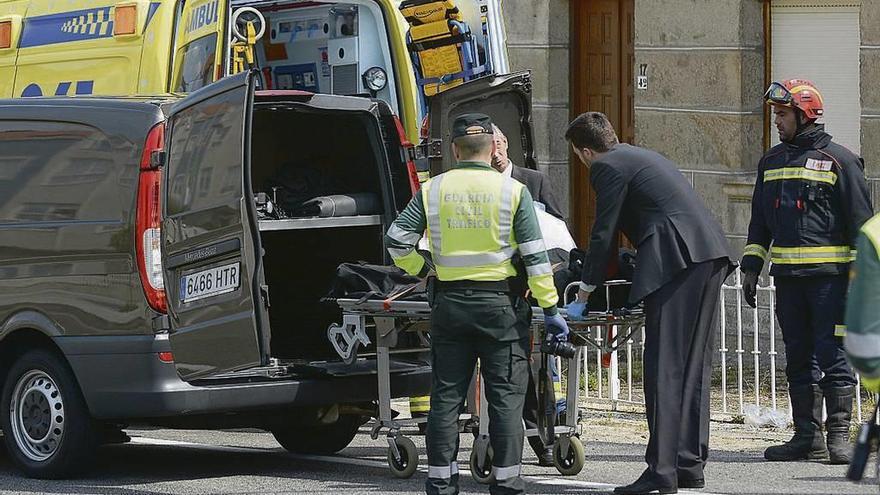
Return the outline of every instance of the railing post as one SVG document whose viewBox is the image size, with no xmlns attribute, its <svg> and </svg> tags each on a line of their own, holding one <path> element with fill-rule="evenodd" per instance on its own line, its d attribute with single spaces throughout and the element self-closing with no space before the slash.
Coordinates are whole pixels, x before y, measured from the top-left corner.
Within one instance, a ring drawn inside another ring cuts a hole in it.
<svg viewBox="0 0 880 495">
<path fill-rule="evenodd" d="M 777 353 L 775 347 L 775 324 L 776 320 L 775 305 L 775 289 L 773 277 L 770 277 L 770 283 L 768 287 L 769 303 L 770 340 L 770 349 L 768 354 L 770 358 L 770 369 L 771 405 L 773 410 L 777 410 L 776 375 L 776 357 Z"/>
<path fill-rule="evenodd" d="M 722 412 L 726 414 L 728 409 L 727 400 L 727 378 L 726 374 L 727 368 L 727 354 L 728 350 L 726 346 L 726 303 L 725 292 L 726 286 L 723 284 L 720 292 L 721 320 L 721 327 L 720 346 L 719 351 L 721 359 L 721 376 Z"/>
<path fill-rule="evenodd" d="M 618 403 L 620 392 L 619 367 L 617 350 L 615 350 L 611 353 L 610 360 L 610 365 L 608 370 L 609 382 L 609 395 L 612 402 L 612 409 L 617 410 Z M 609 342 L 614 342 L 618 332 L 618 328 L 617 325 L 612 325 L 609 337 Z"/>
<path fill-rule="evenodd" d="M 631 332 L 626 344 L 627 364 L 627 380 L 628 402 L 632 402 L 633 392 L 632 367 L 632 358 L 633 360 L 632 347 L 633 341 L 632 336 Z M 628 331 L 632 330 L 631 326 Z"/>
<path fill-rule="evenodd" d="M 755 308 L 753 308 L 753 349 L 752 353 L 754 357 L 754 374 L 755 396 L 755 405 L 760 407 L 760 388 L 759 359 L 760 355 L 759 344 L 759 323 L 757 289 L 756 292 L 756 301 Z"/>
<path fill-rule="evenodd" d="M 743 356 L 744 350 L 742 340 L 742 335 L 743 331 L 742 324 L 742 296 L 741 271 L 737 269 L 736 276 L 737 324 L 737 346 L 736 350 L 737 358 L 737 367 L 739 410 L 741 414 L 744 412 L 743 394 Z"/>
</svg>

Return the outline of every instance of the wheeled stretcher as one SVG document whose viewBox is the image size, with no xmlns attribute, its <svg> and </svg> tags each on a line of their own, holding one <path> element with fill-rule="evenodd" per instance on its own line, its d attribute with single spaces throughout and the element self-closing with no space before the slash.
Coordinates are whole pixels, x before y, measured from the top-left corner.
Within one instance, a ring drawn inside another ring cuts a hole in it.
<svg viewBox="0 0 880 495">
<path fill-rule="evenodd" d="M 418 454 L 414 443 L 401 432 L 401 428 L 425 422 L 426 418 L 394 419 L 391 405 L 390 355 L 412 354 L 416 358 L 427 359 L 430 343 L 430 307 L 426 301 L 389 300 L 335 299 L 343 314 L 342 325 L 332 324 L 328 330 L 328 339 L 345 363 L 351 364 L 360 359 L 374 356 L 373 351 L 365 355 L 361 350 L 374 347 L 377 364 L 378 402 L 379 417 L 375 418 L 370 436 L 376 441 L 383 430 L 387 430 L 388 464 L 394 476 L 407 479 L 417 470 Z M 547 417 L 539 420 L 539 428 L 525 430 L 525 436 L 541 436 L 546 445 L 553 445 L 554 465 L 562 475 L 576 475 L 584 466 L 584 446 L 580 439 L 579 408 L 580 367 L 585 346 L 592 346 L 604 353 L 612 353 L 645 323 L 642 310 L 606 307 L 606 311 L 591 311 L 583 321 L 571 321 L 563 308 L 559 310 L 570 326 L 570 342 L 576 346 L 577 351 L 574 356 L 568 359 L 565 374 L 567 381 L 565 424 L 547 427 L 555 422 Z M 489 421 L 487 407 L 478 407 L 479 423 L 470 460 L 470 470 L 475 479 L 484 483 L 491 483 L 491 454 L 488 431 Z M 543 311 L 536 307 L 533 311 L 532 326 L 543 327 Z M 610 288 L 630 282 L 612 281 L 605 284 L 606 301 L 611 301 Z M 406 338 L 410 345 L 398 345 L 403 333 L 413 333 L 416 338 Z M 602 327 L 607 338 L 595 338 L 592 331 L 597 327 Z M 476 391 L 478 397 L 484 397 L 481 380 L 477 380 Z M 541 353 L 546 367 L 556 356 Z M 538 387 L 544 393 L 554 394 L 551 387 Z M 374 335 L 375 342 L 370 338 L 368 331 Z"/>
</svg>

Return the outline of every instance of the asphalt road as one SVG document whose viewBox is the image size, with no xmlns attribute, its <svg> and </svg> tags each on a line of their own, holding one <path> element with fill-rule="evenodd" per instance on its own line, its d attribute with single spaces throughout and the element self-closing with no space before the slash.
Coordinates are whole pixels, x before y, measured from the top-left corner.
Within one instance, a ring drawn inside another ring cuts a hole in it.
<svg viewBox="0 0 880 495">
<path fill-rule="evenodd" d="M 285 453 L 269 434 L 249 431 L 220 432 L 214 431 L 129 430 L 133 443 L 105 447 L 101 450 L 94 470 L 83 478 L 64 481 L 42 481 L 25 479 L 15 473 L 5 452 L 0 447 L 0 494 L 232 494 L 254 493 L 269 494 L 329 493 L 340 494 L 370 493 L 421 494 L 426 474 L 423 437 L 412 437 L 422 451 L 420 470 L 409 481 L 392 478 L 387 468 L 384 440 L 372 441 L 363 427 L 353 443 L 338 456 L 299 456 Z M 731 450 L 715 449 L 707 472 L 708 484 L 705 490 L 681 490 L 688 494 L 711 493 L 758 494 L 777 493 L 846 494 L 879 493 L 874 477 L 859 486 L 842 479 L 844 468 L 815 462 L 763 463 L 759 449 Z M 606 494 L 615 486 L 633 481 L 643 469 L 643 446 L 633 443 L 614 443 L 592 439 L 603 436 L 605 427 L 587 429 L 587 465 L 578 477 L 563 477 L 552 468 L 537 467 L 535 459 L 526 448 L 523 469 L 530 493 L 559 493 Z M 474 483 L 467 470 L 465 461 L 470 451 L 470 435 L 463 435 L 460 457 L 463 466 L 462 493 L 488 493 L 487 487 Z"/>
</svg>

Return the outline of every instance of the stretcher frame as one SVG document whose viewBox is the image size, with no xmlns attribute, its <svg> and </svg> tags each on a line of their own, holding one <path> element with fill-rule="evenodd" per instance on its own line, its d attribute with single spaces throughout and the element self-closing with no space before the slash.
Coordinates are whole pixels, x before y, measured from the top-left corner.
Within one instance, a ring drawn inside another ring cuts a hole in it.
<svg viewBox="0 0 880 495">
<path fill-rule="evenodd" d="M 394 419 L 391 407 L 391 385 L 390 358 L 392 354 L 420 354 L 430 351 L 430 337 L 428 332 L 431 310 L 427 301 L 356 299 L 341 298 L 333 300 L 343 312 L 342 325 L 332 324 L 328 329 L 328 339 L 344 362 L 352 364 L 359 358 L 375 356 L 377 361 L 378 413 L 371 430 L 371 438 L 376 441 L 383 429 L 387 429 L 388 455 L 389 468 L 396 477 L 405 478 L 412 476 L 418 466 L 418 454 L 413 443 L 400 431 L 403 426 L 416 426 L 427 421 L 425 417 Z M 645 323 L 642 309 L 608 308 L 604 311 L 590 311 L 585 318 L 578 320 L 569 318 L 564 308 L 558 309 L 569 325 L 571 343 L 578 347 L 574 357 L 567 359 L 566 422 L 553 428 L 556 437 L 553 441 L 554 465 L 562 475 L 576 475 L 583 467 L 584 463 L 579 421 L 581 413 L 579 402 L 580 368 L 586 346 L 594 347 L 604 353 L 616 352 Z M 490 483 L 492 479 L 488 413 L 486 407 L 478 407 L 479 425 L 471 455 L 471 472 L 480 483 Z M 404 332 L 417 332 L 419 346 L 398 349 L 398 336 Z M 358 354 L 358 347 L 368 347 L 372 343 L 366 331 L 370 322 L 376 327 L 375 354 Z M 542 308 L 532 307 L 532 329 L 543 327 L 544 321 Z M 631 284 L 627 281 L 609 281 L 602 286 L 606 292 L 606 301 L 610 301 L 610 287 Z M 605 329 L 606 339 L 596 339 L 591 334 L 596 326 Z M 525 437 L 540 436 L 537 428 L 525 429 Z M 479 397 L 484 397 L 484 388 L 481 380 L 476 380 Z M 556 359 L 556 356 L 542 354 L 543 359 Z M 567 294 L 576 283 L 565 289 Z"/>
</svg>

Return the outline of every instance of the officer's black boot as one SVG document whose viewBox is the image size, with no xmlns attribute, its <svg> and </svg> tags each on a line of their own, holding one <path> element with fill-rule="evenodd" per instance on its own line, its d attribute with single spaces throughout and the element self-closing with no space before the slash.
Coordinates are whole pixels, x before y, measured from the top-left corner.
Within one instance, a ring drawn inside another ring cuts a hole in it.
<svg viewBox="0 0 880 495">
<path fill-rule="evenodd" d="M 821 429 L 822 407 L 823 403 L 821 390 L 817 384 L 790 388 L 789 393 L 792 405 L 792 412 L 795 431 L 793 438 L 784 444 L 767 448 L 764 455 L 767 460 L 776 461 L 785 461 L 811 459 L 824 459 L 829 455 Z"/>
<path fill-rule="evenodd" d="M 825 396 L 827 416 L 826 422 L 827 442 L 831 464 L 849 464 L 852 447 L 849 441 L 849 430 L 851 421 L 854 392 L 854 386 L 832 388 L 825 391 Z"/>
</svg>

